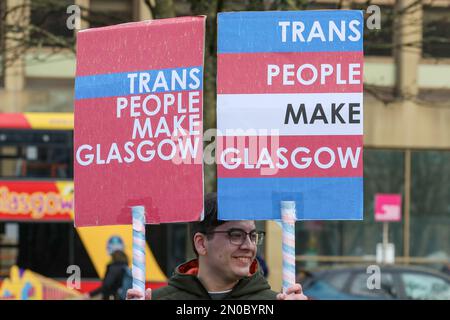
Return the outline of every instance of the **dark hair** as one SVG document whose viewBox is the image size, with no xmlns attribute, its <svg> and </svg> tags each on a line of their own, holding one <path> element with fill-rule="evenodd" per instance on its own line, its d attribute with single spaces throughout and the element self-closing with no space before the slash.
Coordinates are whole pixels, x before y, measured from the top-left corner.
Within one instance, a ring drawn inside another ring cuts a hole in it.
<svg viewBox="0 0 450 320">
<path fill-rule="evenodd" d="M 128 264 L 128 258 L 124 251 L 120 250 L 117 250 L 113 252 L 111 256 L 112 258 L 112 262 L 117 262 L 124 263 Z"/>
<path fill-rule="evenodd" d="M 190 233 L 193 251 L 197 257 L 198 253 L 195 248 L 194 239 L 194 235 L 197 233 L 201 233 L 206 234 L 212 231 L 217 227 L 227 222 L 223 220 L 218 220 L 218 212 L 217 193 L 209 193 L 205 196 L 204 203 L 204 218 L 202 221 L 190 223 L 189 228 L 190 226 Z"/>
</svg>

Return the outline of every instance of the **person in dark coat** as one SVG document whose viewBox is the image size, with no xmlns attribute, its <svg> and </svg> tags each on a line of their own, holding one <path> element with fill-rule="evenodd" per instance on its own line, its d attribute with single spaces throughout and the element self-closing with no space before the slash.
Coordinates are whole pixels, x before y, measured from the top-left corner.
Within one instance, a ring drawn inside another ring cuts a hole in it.
<svg viewBox="0 0 450 320">
<path fill-rule="evenodd" d="M 216 300 L 228 299 L 278 300 L 304 300 L 308 298 L 303 295 L 301 286 L 297 283 L 285 293 L 278 293 L 272 290 L 264 276 L 256 259 L 257 247 L 263 241 L 264 233 L 256 230 L 254 221 L 222 221 L 217 219 L 217 194 L 208 194 L 205 198 L 205 217 L 203 221 L 191 223 L 191 236 L 193 248 L 197 258 L 187 262 L 177 267 L 167 286 L 155 290 L 147 289 L 144 299 L 179 300 L 209 299 Z M 127 293 L 127 299 L 137 299 L 142 298 L 142 293 L 134 289 L 130 289 Z"/>
<path fill-rule="evenodd" d="M 85 298 L 91 298 L 97 295 L 101 294 L 103 300 L 119 300 L 118 291 L 122 285 L 122 281 L 125 274 L 125 269 L 128 268 L 128 258 L 124 251 L 120 250 L 115 250 L 111 255 L 112 261 L 107 266 L 105 276 L 100 287 L 86 294 Z"/>
</svg>

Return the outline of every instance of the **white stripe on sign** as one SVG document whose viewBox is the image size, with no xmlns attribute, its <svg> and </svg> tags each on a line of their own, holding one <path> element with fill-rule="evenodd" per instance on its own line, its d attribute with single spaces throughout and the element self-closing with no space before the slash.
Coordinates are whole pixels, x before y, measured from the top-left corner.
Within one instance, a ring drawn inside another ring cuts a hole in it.
<svg viewBox="0 0 450 320">
<path fill-rule="evenodd" d="M 218 94 L 217 99 L 217 121 L 218 135 L 239 136 L 274 135 L 363 135 L 363 93 L 327 93 L 319 94 L 314 94 Z"/>
</svg>

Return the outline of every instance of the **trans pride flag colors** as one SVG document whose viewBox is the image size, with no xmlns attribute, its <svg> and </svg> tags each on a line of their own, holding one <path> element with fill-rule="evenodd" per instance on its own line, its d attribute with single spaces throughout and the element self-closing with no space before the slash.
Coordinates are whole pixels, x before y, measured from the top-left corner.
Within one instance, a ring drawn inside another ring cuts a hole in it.
<svg viewBox="0 0 450 320">
<path fill-rule="evenodd" d="M 297 220 L 361 220 L 363 215 L 363 15 L 361 11 L 332 11 L 254 12 L 220 13 L 218 20 L 217 126 L 218 195 L 219 218 L 225 220 L 255 219 L 260 220 L 280 220 L 280 201 L 296 201 Z"/>
<path fill-rule="evenodd" d="M 131 206 L 145 206 L 146 223 L 186 222 L 200 220 L 203 211 L 202 118 L 203 74 L 205 17 L 182 17 L 178 18 L 137 22 L 79 31 L 77 35 L 77 63 L 75 89 L 74 171 L 75 197 L 75 226 L 87 226 L 131 224 Z"/>
</svg>

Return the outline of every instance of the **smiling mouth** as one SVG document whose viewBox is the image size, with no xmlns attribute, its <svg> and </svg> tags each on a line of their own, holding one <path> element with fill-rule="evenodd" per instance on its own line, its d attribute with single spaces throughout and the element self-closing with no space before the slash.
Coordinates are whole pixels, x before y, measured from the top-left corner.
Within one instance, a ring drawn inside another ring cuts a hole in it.
<svg viewBox="0 0 450 320">
<path fill-rule="evenodd" d="M 252 259 L 249 257 L 236 257 L 234 258 L 241 262 L 246 264 L 250 264 Z"/>
</svg>

